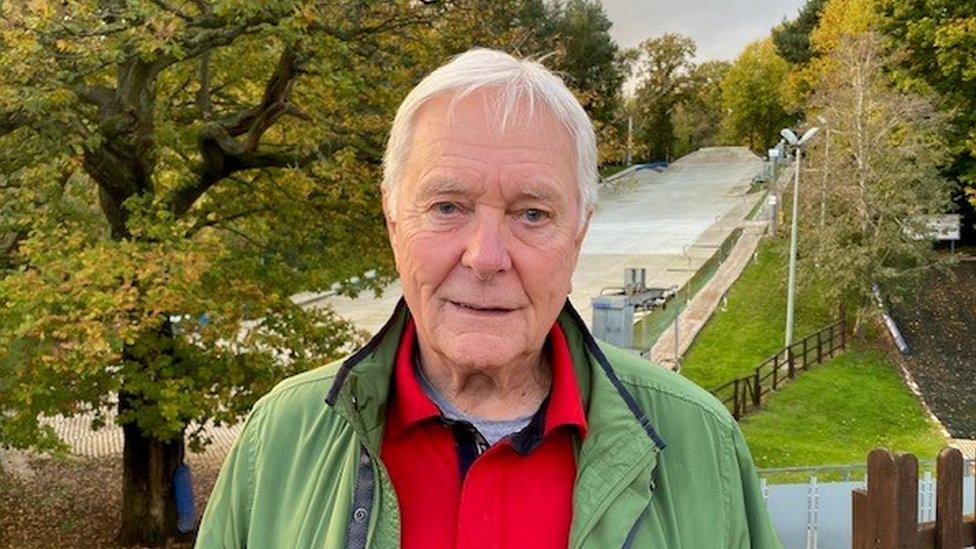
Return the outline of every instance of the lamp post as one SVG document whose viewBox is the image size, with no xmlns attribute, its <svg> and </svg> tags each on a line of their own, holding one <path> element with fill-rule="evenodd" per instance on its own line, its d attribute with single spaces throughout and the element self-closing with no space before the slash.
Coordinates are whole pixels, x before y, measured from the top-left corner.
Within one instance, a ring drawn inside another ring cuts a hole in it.
<svg viewBox="0 0 976 549">
<path fill-rule="evenodd" d="M 802 152 L 806 144 L 818 131 L 818 127 L 811 127 L 799 139 L 791 129 L 783 129 L 780 133 L 795 152 L 796 161 L 795 166 L 791 225 L 791 238 L 789 268 L 785 346 L 789 346 L 793 341 L 794 310 L 795 290 L 796 262 L 798 231 L 798 198 L 800 174 L 801 168 Z"/>
</svg>

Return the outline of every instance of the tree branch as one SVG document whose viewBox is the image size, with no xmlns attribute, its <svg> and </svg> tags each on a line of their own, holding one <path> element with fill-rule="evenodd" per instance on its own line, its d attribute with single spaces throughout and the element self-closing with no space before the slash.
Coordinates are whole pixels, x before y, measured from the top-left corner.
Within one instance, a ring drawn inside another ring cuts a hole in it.
<svg viewBox="0 0 976 549">
<path fill-rule="evenodd" d="M 289 94 L 294 81 L 302 72 L 302 61 L 296 46 L 288 46 L 282 52 L 274 72 L 267 82 L 261 101 L 258 105 L 206 126 L 201 133 L 199 144 L 202 162 L 193 169 L 197 179 L 179 187 L 173 193 L 171 208 L 175 215 L 181 216 L 212 186 L 225 177 L 238 171 L 260 168 L 298 166 L 306 164 L 321 155 L 323 148 L 330 153 L 343 146 L 326 143 L 312 153 L 278 152 L 259 151 L 260 141 L 267 130 L 284 115 L 307 116 L 299 109 L 289 103 Z M 236 140 L 243 135 L 243 143 Z"/>
<path fill-rule="evenodd" d="M 23 127 L 29 126 L 35 122 L 34 118 L 21 110 L 9 112 L 0 112 L 0 137 L 4 136 Z"/>
<path fill-rule="evenodd" d="M 331 155 L 349 144 L 344 140 L 332 140 L 324 142 L 311 151 L 291 151 L 269 152 L 258 151 L 246 152 L 241 145 L 224 131 L 221 136 L 217 127 L 211 126 L 201 135 L 201 150 L 204 160 L 194 168 L 194 178 L 173 190 L 169 201 L 171 210 L 177 217 L 184 215 L 206 191 L 223 179 L 237 172 L 248 170 L 266 168 L 296 168 L 304 166 L 314 161 Z"/>
</svg>

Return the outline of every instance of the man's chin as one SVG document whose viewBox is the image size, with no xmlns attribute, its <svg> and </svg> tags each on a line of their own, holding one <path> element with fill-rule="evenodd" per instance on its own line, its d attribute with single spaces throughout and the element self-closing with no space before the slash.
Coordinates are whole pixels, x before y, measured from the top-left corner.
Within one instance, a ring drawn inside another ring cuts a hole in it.
<svg viewBox="0 0 976 549">
<path fill-rule="evenodd" d="M 508 334 L 503 335 L 490 333 L 468 333 L 455 336 L 443 345 L 448 359 L 455 363 L 478 369 L 485 369 L 508 364 L 524 353 L 525 349 L 517 348 L 512 336 Z"/>
</svg>

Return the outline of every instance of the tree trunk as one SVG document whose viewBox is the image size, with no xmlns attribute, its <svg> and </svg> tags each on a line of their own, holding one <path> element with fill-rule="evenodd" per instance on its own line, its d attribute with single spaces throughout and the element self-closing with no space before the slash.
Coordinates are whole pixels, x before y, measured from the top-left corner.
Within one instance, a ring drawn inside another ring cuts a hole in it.
<svg viewBox="0 0 976 549">
<path fill-rule="evenodd" d="M 123 425 L 124 441 L 123 457 L 122 514 L 119 541 L 122 546 L 160 546 L 166 543 L 167 539 L 179 536 L 173 486 L 173 472 L 184 460 L 184 442 L 182 436 L 172 441 L 161 441 L 144 435 L 136 423 L 131 422 Z M 128 406 L 128 397 L 120 394 L 119 401 L 120 412 Z"/>
<path fill-rule="evenodd" d="M 185 453 L 183 431 L 170 440 L 161 440 L 143 431 L 134 420 L 123 425 L 124 443 L 123 454 L 122 513 L 119 541 L 122 546 L 162 546 L 171 538 L 181 537 L 177 527 L 177 514 L 173 487 L 174 471 L 183 461 Z M 145 371 L 161 355 L 174 355 L 172 324 L 167 319 L 156 333 L 147 333 L 139 344 L 126 348 L 123 352 L 124 360 Z M 150 408 L 156 403 L 146 401 L 146 397 L 126 391 L 124 380 L 118 404 L 120 416 L 128 411 Z"/>
</svg>

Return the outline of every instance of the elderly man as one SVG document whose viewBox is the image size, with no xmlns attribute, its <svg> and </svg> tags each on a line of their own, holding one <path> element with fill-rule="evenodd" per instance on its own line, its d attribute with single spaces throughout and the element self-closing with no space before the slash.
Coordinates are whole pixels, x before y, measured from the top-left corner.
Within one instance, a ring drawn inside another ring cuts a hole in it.
<svg viewBox="0 0 976 549">
<path fill-rule="evenodd" d="M 679 376 L 593 339 L 566 297 L 595 200 L 596 150 L 594 133 L 587 115 L 561 80 L 536 63 L 481 48 L 467 52 L 430 74 L 406 97 L 395 118 L 386 152 L 382 190 L 388 231 L 404 295 L 389 321 L 367 345 L 345 360 L 286 380 L 258 403 L 221 472 L 199 531 L 197 547 L 595 547 L 778 547 L 750 455 L 736 423 L 714 398 Z"/>
</svg>

